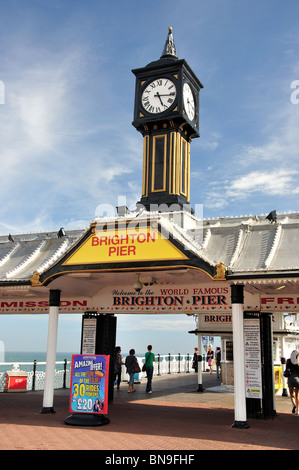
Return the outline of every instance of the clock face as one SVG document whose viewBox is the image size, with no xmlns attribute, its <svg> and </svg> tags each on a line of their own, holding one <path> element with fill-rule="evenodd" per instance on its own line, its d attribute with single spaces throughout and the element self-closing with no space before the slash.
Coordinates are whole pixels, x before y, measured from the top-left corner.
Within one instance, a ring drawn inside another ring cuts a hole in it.
<svg viewBox="0 0 299 470">
<path fill-rule="evenodd" d="M 158 78 L 151 82 L 144 90 L 141 97 L 141 102 L 143 107 L 148 113 L 155 114 L 163 113 L 171 107 L 175 100 L 176 96 L 176 86 L 170 79 L 166 78 Z"/>
<path fill-rule="evenodd" d="M 194 98 L 190 85 L 186 82 L 183 87 L 183 96 L 184 106 L 186 114 L 191 121 L 194 119 L 195 115 L 195 105 Z"/>
</svg>

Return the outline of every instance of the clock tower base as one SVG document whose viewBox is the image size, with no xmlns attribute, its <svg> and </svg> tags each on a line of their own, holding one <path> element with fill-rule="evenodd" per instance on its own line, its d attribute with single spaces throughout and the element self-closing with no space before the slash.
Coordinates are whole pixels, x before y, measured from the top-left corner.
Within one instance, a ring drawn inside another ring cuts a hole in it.
<svg viewBox="0 0 299 470">
<path fill-rule="evenodd" d="M 143 197 L 137 202 L 136 206 L 138 210 L 144 209 L 150 212 L 175 212 L 184 211 L 190 213 L 192 212 L 191 204 L 187 201 L 185 197 L 181 196 L 177 196 L 173 195 L 172 198 L 169 194 L 165 199 L 165 195 L 157 196 L 153 197 L 147 198 L 148 197 Z"/>
</svg>

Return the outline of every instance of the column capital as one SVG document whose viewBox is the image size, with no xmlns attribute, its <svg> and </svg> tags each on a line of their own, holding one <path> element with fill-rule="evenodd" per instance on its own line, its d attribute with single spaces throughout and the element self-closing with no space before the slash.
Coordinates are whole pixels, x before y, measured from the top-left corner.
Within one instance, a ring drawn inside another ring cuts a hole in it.
<svg viewBox="0 0 299 470">
<path fill-rule="evenodd" d="M 49 293 L 49 306 L 59 307 L 60 305 L 60 295 L 61 291 L 59 290 L 50 290 Z"/>
<path fill-rule="evenodd" d="M 243 304 L 244 302 L 244 285 L 240 284 L 235 284 L 231 285 L 231 298 L 232 304 Z"/>
</svg>

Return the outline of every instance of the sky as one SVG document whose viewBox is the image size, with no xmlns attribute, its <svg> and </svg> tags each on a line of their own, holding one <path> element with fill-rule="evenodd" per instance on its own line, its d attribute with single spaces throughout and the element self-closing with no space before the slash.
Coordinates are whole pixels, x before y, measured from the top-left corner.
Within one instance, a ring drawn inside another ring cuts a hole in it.
<svg viewBox="0 0 299 470">
<path fill-rule="evenodd" d="M 282 213 L 298 210 L 299 176 L 299 29 L 298 25 L 299 5 L 298 0 L 185 0 L 184 4 L 175 0 L 154 0 L 149 4 L 134 0 L 109 2 L 102 0 L 25 0 L 2 0 L 0 19 L 0 155 L 3 176 L 0 188 L 0 234 L 34 232 L 88 227 L 93 218 L 100 215 L 102 204 L 117 206 L 120 197 L 125 198 L 128 208 L 134 208 L 141 195 L 143 138 L 132 125 L 134 104 L 135 78 L 131 71 L 160 58 L 171 25 L 178 58 L 185 59 L 203 84 L 200 100 L 200 138 L 191 142 L 191 205 L 202 204 L 204 218 L 267 214 L 273 210 Z M 143 339 L 140 348 L 157 339 L 156 346 L 192 352 L 197 340 L 186 332 L 194 327 L 194 318 L 174 317 L 171 333 L 164 316 L 149 325 L 149 319 L 140 317 L 139 326 L 125 315 L 119 322 L 119 339 L 128 349 L 138 339 Z M 70 350 L 80 337 L 81 317 L 73 319 L 61 315 L 58 350 Z M 17 317 L 25 329 L 40 329 L 42 339 L 48 333 L 45 319 L 40 316 L 38 321 Z M 14 328 L 11 319 L 1 317 L 2 339 L 9 349 L 15 348 L 10 338 Z M 26 344 L 22 340 L 20 346 L 29 350 L 33 341 Z M 39 350 L 40 344 L 41 339 L 36 342 L 35 350 Z"/>
</svg>

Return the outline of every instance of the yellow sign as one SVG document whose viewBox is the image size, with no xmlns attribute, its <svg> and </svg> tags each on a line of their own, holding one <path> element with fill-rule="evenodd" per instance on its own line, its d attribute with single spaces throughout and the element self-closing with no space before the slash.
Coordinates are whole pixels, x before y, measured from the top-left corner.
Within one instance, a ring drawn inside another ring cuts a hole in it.
<svg viewBox="0 0 299 470">
<path fill-rule="evenodd" d="M 112 229 L 103 231 L 101 230 L 90 236 L 70 257 L 63 265 L 75 265 L 96 264 L 120 262 L 132 262 L 161 260 L 183 260 L 188 258 L 157 230 L 150 227 L 143 227 L 135 228 Z"/>
</svg>

